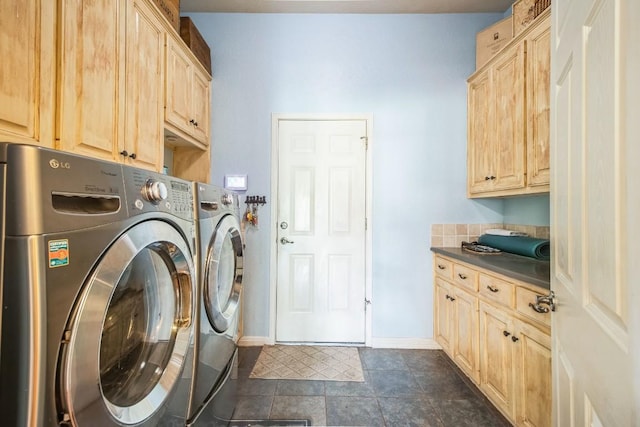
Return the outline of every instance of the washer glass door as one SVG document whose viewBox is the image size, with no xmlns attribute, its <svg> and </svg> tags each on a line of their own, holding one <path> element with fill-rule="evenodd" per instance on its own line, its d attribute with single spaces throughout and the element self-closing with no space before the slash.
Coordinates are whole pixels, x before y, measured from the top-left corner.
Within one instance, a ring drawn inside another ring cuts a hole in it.
<svg viewBox="0 0 640 427">
<path fill-rule="evenodd" d="M 137 424 L 147 419 L 161 409 L 180 377 L 191 337 L 194 302 L 192 289 L 194 274 L 190 250 L 182 235 L 170 225 L 161 221 L 148 221 L 134 226 L 116 241 L 107 251 L 87 284 L 73 317 L 69 342 L 63 362 L 63 372 L 66 407 L 70 417 L 79 425 L 91 425 L 91 418 L 100 419 L 106 415 L 124 424 Z M 100 414 L 101 408 L 107 410 L 108 414 Z"/>
<path fill-rule="evenodd" d="M 225 215 L 218 224 L 209 244 L 206 260 L 203 295 L 205 300 L 205 309 L 209 320 L 214 329 L 220 333 L 226 332 L 232 324 L 235 314 L 238 309 L 242 283 L 243 265 L 242 267 L 243 251 L 242 239 L 240 233 L 238 220 L 232 215 Z"/>
</svg>

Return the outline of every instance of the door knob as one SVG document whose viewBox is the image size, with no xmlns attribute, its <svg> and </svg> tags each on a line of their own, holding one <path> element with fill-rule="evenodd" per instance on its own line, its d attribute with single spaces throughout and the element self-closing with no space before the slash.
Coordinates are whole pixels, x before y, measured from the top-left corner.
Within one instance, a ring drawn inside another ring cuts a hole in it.
<svg viewBox="0 0 640 427">
<path fill-rule="evenodd" d="M 283 236 L 280 240 L 280 243 L 284 245 L 287 244 L 293 244 L 294 242 L 295 241 L 291 241 L 284 237 Z"/>
</svg>

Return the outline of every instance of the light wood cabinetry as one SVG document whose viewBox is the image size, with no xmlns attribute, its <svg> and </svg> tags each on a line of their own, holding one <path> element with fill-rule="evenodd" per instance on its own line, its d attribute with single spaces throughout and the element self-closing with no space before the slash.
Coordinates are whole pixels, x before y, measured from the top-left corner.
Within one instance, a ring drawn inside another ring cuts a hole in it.
<svg viewBox="0 0 640 427">
<path fill-rule="evenodd" d="M 527 52 L 526 86 L 527 90 L 526 104 L 527 116 L 527 184 L 531 187 L 537 186 L 548 187 L 550 180 L 550 146 L 549 142 L 550 134 L 550 74 L 551 70 L 550 49 L 550 25 L 543 23 L 533 28 L 526 38 Z"/>
<path fill-rule="evenodd" d="M 189 72 L 189 92 L 183 95 L 190 101 L 189 115 L 198 126 L 179 147 L 169 144 L 172 154 L 170 169 L 175 176 L 207 182 L 209 178 L 209 130 L 210 76 L 199 69 L 200 65 L 151 0 L 116 0 L 112 2 L 46 2 L 42 0 L 9 0 L 0 4 L 0 52 L 3 58 L 0 68 L 0 140 L 33 143 L 96 158 L 121 162 L 162 172 L 164 164 L 165 130 L 168 126 L 165 117 L 165 90 L 168 78 L 180 78 L 167 75 L 166 38 L 174 39 L 173 52 L 181 51 Z"/>
<path fill-rule="evenodd" d="M 549 426 L 551 422 L 551 362 L 549 313 L 538 313 L 528 304 L 537 302 L 535 297 L 545 295 L 545 290 L 463 262 L 437 254 L 434 258 L 434 314 L 434 337 L 449 356 L 509 420 L 518 426 Z M 475 288 L 469 285 L 468 278 L 475 278 Z M 468 277 L 463 280 L 458 277 L 458 272 Z"/>
<path fill-rule="evenodd" d="M 549 191 L 549 45 L 550 20 L 548 10 L 525 31 L 513 40 L 492 59 L 468 79 L 468 197 L 484 197 L 539 193 Z"/>
<path fill-rule="evenodd" d="M 514 419 L 515 413 L 515 365 L 517 360 L 515 336 L 514 319 L 502 309 L 497 308 L 484 302 L 480 302 L 479 308 L 480 314 L 480 323 L 479 338 L 481 350 L 480 355 L 480 387 L 493 403 L 510 419 Z"/>
<path fill-rule="evenodd" d="M 119 151 L 137 166 L 160 171 L 163 166 L 164 149 L 163 145 L 164 105 L 163 93 L 165 80 L 164 31 L 160 19 L 147 1 L 143 0 L 127 1 L 126 38 L 127 42 L 126 53 L 126 75 L 124 131 L 125 137 Z"/>
<path fill-rule="evenodd" d="M 167 129 L 178 137 L 205 147 L 209 145 L 209 112 L 210 98 L 205 95 L 210 93 L 210 80 L 207 74 L 198 66 L 182 47 L 182 41 L 177 39 L 171 34 L 167 34 L 166 48 L 167 62 L 167 81 L 165 107 L 165 117 L 167 124 Z"/>
<path fill-rule="evenodd" d="M 54 145 L 55 64 L 56 3 L 49 0 L 3 0 L 0 4 L 0 87 L 0 140 L 30 143 L 50 147 Z"/>
<path fill-rule="evenodd" d="M 118 156 L 119 141 L 122 137 L 121 124 L 123 123 L 119 106 L 120 97 L 124 95 L 124 74 L 120 71 L 124 64 L 124 41 L 121 35 L 121 23 L 124 16 L 123 1 L 117 2 L 61 2 L 59 23 L 60 49 L 58 53 L 59 69 L 58 141 L 57 148 L 79 154 L 109 160 L 116 160 Z"/>
</svg>

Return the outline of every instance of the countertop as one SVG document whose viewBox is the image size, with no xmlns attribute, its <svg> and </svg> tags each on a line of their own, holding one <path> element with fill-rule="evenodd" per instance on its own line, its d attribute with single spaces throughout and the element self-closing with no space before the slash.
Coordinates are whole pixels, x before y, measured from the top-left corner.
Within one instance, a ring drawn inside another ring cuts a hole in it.
<svg viewBox="0 0 640 427">
<path fill-rule="evenodd" d="M 478 254 L 467 251 L 460 248 L 440 247 L 431 247 L 431 251 L 490 271 L 549 290 L 550 288 L 550 262 L 504 252 L 497 254 Z"/>
</svg>

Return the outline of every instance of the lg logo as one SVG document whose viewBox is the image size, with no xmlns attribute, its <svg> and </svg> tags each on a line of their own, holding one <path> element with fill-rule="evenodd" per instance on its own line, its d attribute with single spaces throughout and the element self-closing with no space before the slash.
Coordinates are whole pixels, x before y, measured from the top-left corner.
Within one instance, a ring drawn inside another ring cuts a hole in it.
<svg viewBox="0 0 640 427">
<path fill-rule="evenodd" d="M 51 159 L 49 162 L 50 166 L 54 169 L 70 169 L 71 167 L 70 163 L 66 162 L 61 162 L 55 159 Z"/>
</svg>

